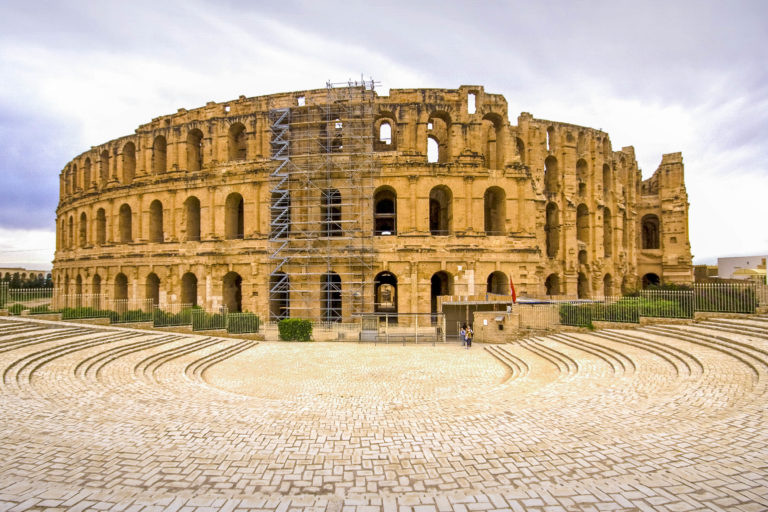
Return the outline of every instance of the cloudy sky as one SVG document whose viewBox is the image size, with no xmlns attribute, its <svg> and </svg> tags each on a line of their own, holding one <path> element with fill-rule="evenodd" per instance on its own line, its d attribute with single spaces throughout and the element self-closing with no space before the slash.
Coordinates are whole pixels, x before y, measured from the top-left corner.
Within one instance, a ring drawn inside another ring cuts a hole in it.
<svg viewBox="0 0 768 512">
<path fill-rule="evenodd" d="M 93 146 L 129 133 L 154 117 L 216 101 L 324 86 L 326 80 L 340 81 L 365 75 L 381 81 L 385 89 L 424 87 L 453 88 L 463 84 L 484 85 L 487 91 L 505 95 L 512 120 L 523 110 L 538 117 L 603 129 L 610 134 L 614 148 L 633 145 L 646 179 L 659 165 L 662 153 L 683 151 L 690 204 L 690 231 L 695 263 L 713 262 L 718 256 L 768 254 L 768 1 L 543 1 L 487 2 L 457 1 L 323 2 L 319 1 L 241 2 L 168 1 L 78 2 L 1 0 L 0 5 L 0 265 L 15 264 L 44 267 L 52 261 L 59 172 L 72 157 Z"/>
</svg>

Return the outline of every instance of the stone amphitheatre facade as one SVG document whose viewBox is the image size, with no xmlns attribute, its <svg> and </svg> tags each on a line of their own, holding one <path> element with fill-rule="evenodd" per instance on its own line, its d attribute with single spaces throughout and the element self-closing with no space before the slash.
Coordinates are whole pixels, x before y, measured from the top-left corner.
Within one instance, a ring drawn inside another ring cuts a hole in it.
<svg viewBox="0 0 768 512">
<path fill-rule="evenodd" d="M 511 123 L 506 98 L 473 85 L 454 89 L 392 89 L 387 96 L 377 94 L 369 83 L 239 99 L 158 117 L 126 136 L 95 146 L 71 160 L 61 172 L 54 279 L 65 294 L 101 294 L 116 299 L 151 299 L 157 303 L 196 304 L 213 310 L 221 305 L 274 318 L 293 316 L 342 321 L 363 312 L 429 313 L 437 309 L 440 295 L 509 294 L 512 280 L 519 296 L 584 298 L 615 294 L 653 282 L 691 283 L 692 269 L 688 230 L 688 206 L 681 153 L 665 154 L 654 176 L 643 182 L 632 146 L 615 151 L 607 133 L 596 129 L 541 119 L 524 112 Z"/>
</svg>

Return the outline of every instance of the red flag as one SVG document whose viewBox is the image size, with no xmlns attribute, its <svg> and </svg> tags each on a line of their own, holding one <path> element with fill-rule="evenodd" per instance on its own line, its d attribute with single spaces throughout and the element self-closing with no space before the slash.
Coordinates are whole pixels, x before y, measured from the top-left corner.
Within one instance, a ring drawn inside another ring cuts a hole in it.
<svg viewBox="0 0 768 512">
<path fill-rule="evenodd" d="M 511 277 L 510 279 L 510 284 L 512 300 L 513 300 L 513 304 L 516 303 L 516 293 L 515 288 Z"/>
</svg>

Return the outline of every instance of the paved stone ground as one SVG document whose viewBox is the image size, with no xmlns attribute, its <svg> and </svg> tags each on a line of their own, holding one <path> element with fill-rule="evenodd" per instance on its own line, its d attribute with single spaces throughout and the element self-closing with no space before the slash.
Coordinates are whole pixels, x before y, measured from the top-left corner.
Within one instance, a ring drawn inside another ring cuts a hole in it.
<svg viewBox="0 0 768 512">
<path fill-rule="evenodd" d="M 0 319 L 0 510 L 206 511 L 210 510 L 351 511 L 453 511 L 768 510 L 768 316 L 631 330 L 553 335 L 504 346 L 415 346 L 332 343 L 294 344 L 250 341 L 17 319 Z"/>
</svg>

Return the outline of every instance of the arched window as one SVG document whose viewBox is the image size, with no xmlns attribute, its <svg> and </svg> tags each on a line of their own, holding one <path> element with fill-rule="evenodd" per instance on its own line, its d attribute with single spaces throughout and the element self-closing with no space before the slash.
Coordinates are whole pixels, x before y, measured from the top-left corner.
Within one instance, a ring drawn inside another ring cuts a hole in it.
<svg viewBox="0 0 768 512">
<path fill-rule="evenodd" d="M 435 315 L 438 311 L 438 297 L 440 296 L 453 295 L 453 276 L 449 273 L 445 271 L 439 271 L 431 276 L 431 311 L 433 315 L 433 321 L 437 320 Z"/>
<path fill-rule="evenodd" d="M 149 241 L 155 243 L 160 243 L 164 241 L 163 218 L 163 208 L 162 204 L 159 200 L 155 200 L 150 204 L 149 211 Z"/>
<path fill-rule="evenodd" d="M 135 177 L 136 163 L 136 152 L 134 142 L 129 142 L 124 145 L 122 153 L 122 184 L 131 184 Z"/>
<path fill-rule="evenodd" d="M 604 257 L 608 258 L 612 257 L 613 240 L 612 223 L 611 211 L 607 207 L 604 210 L 604 227 L 603 231 L 604 237 Z"/>
<path fill-rule="evenodd" d="M 547 151 L 551 152 L 555 152 L 555 131 L 553 126 L 548 126 L 546 134 L 546 145 Z"/>
<path fill-rule="evenodd" d="M 229 272 L 224 276 L 222 284 L 222 291 L 223 303 L 227 308 L 229 312 L 242 312 L 242 278 L 237 272 Z"/>
<path fill-rule="evenodd" d="M 80 181 L 78 169 L 76 164 L 73 164 L 72 169 L 72 192 L 75 193 L 79 190 L 79 183 Z"/>
<path fill-rule="evenodd" d="M 582 203 L 577 207 L 577 240 L 585 244 L 589 245 L 589 236 L 590 232 L 589 217 L 589 211 L 586 205 Z"/>
<path fill-rule="evenodd" d="M 557 256 L 559 249 L 560 227 L 558 206 L 555 203 L 549 202 L 546 208 L 545 232 L 546 236 L 546 252 L 548 258 L 554 258 Z"/>
<path fill-rule="evenodd" d="M 604 277 L 603 282 L 603 293 L 605 297 L 609 297 L 612 296 L 613 285 L 612 282 L 612 278 L 610 274 L 606 274 Z"/>
<path fill-rule="evenodd" d="M 433 136 L 429 136 L 427 143 L 427 163 L 439 163 L 439 143 L 437 139 Z"/>
<path fill-rule="evenodd" d="M 437 163 L 448 163 L 450 152 L 450 147 L 451 117 L 445 112 L 433 112 L 429 118 L 427 128 L 428 145 L 427 152 L 428 162 Z M 437 151 L 433 151 L 436 146 Z"/>
<path fill-rule="evenodd" d="M 396 136 L 397 132 L 395 118 L 391 112 L 381 112 L 379 117 L 374 123 L 374 150 L 379 151 L 393 150 L 396 149 Z"/>
<path fill-rule="evenodd" d="M 245 160 L 247 157 L 247 143 L 245 126 L 241 123 L 235 123 L 229 127 L 228 139 L 229 161 Z"/>
<path fill-rule="evenodd" d="M 109 155 L 109 151 L 105 149 L 101 152 L 100 156 L 99 167 L 100 180 L 102 184 L 106 184 L 109 180 L 109 161 L 110 157 Z"/>
<path fill-rule="evenodd" d="M 511 295 L 510 281 L 508 277 L 504 272 L 499 271 L 495 271 L 488 275 L 487 282 L 486 293 L 500 295 Z"/>
<path fill-rule="evenodd" d="M 526 165 L 525 145 L 521 138 L 517 137 L 515 141 L 516 143 L 516 147 L 517 155 L 519 156 L 521 165 Z"/>
<path fill-rule="evenodd" d="M 395 275 L 390 272 L 385 271 L 377 274 L 374 280 L 374 297 L 375 295 L 374 311 L 378 313 L 397 313 L 398 309 L 397 302 L 398 298 L 397 291 L 397 279 Z"/>
<path fill-rule="evenodd" d="M 167 169 L 167 143 L 164 136 L 160 135 L 155 137 L 152 149 L 152 172 L 156 174 L 164 173 Z"/>
<path fill-rule="evenodd" d="M 195 306 L 198 304 L 197 297 L 197 293 L 198 281 L 196 275 L 190 272 L 186 272 L 182 277 L 181 282 L 181 301 L 183 305 Z"/>
<path fill-rule="evenodd" d="M 159 294 L 160 280 L 158 276 L 154 273 L 150 273 L 146 278 L 145 291 L 145 297 L 148 301 L 151 300 L 153 306 L 157 306 L 159 303 Z"/>
<path fill-rule="evenodd" d="M 546 295 L 551 296 L 561 295 L 560 286 L 560 282 L 558 274 L 551 274 L 545 279 Z"/>
<path fill-rule="evenodd" d="M 69 218 L 68 233 L 68 240 L 67 245 L 69 249 L 75 248 L 74 247 L 74 218 L 71 214 Z"/>
<path fill-rule="evenodd" d="M 87 244 L 88 240 L 87 239 L 87 216 L 85 212 L 82 212 L 80 216 L 79 229 L 79 246 L 83 249 Z"/>
<path fill-rule="evenodd" d="M 291 220 L 290 211 L 291 201 L 290 192 L 286 190 L 282 190 L 271 193 L 270 220 L 270 239 L 288 238 L 291 228 Z"/>
<path fill-rule="evenodd" d="M 115 279 L 114 292 L 114 296 L 115 300 L 122 301 L 127 301 L 128 297 L 128 282 L 127 278 L 123 273 L 119 273 Z"/>
<path fill-rule="evenodd" d="M 203 166 L 203 150 L 202 146 L 203 134 L 199 129 L 193 129 L 188 133 L 187 140 L 187 167 L 189 171 L 199 171 Z"/>
<path fill-rule="evenodd" d="M 590 297 L 590 293 L 589 282 L 586 276 L 583 272 L 578 272 L 577 294 L 579 299 L 586 299 Z"/>
<path fill-rule="evenodd" d="M 119 213 L 119 220 L 118 225 L 120 236 L 120 243 L 129 243 L 133 241 L 132 236 L 132 212 L 130 207 L 127 203 L 120 206 Z"/>
<path fill-rule="evenodd" d="M 587 265 L 588 263 L 588 254 L 586 250 L 583 249 L 579 251 L 578 255 L 578 259 L 579 265 Z"/>
<path fill-rule="evenodd" d="M 388 146 L 392 144 L 392 129 L 391 125 L 389 121 L 383 121 L 379 127 L 379 134 L 378 141 L 383 144 Z"/>
<path fill-rule="evenodd" d="M 290 281 L 288 276 L 282 272 L 275 272 L 270 275 L 269 287 L 270 285 L 269 294 L 270 320 L 275 321 L 290 317 Z"/>
<path fill-rule="evenodd" d="M 242 196 L 238 193 L 232 193 L 227 196 L 225 204 L 225 239 L 244 239 L 244 204 Z"/>
<path fill-rule="evenodd" d="M 342 319 L 342 299 L 341 280 L 338 274 L 334 272 L 330 272 L 323 275 L 321 279 L 321 318 L 323 322 L 340 322 Z"/>
<path fill-rule="evenodd" d="M 603 188 L 604 198 L 607 199 L 609 195 L 612 190 L 612 175 L 610 167 L 608 164 L 603 164 L 603 174 L 602 172 L 603 179 Z"/>
<path fill-rule="evenodd" d="M 485 234 L 491 236 L 506 235 L 506 195 L 504 190 L 499 187 L 490 187 L 485 191 L 484 198 L 484 220 Z"/>
<path fill-rule="evenodd" d="M 556 194 L 559 189 L 559 176 L 558 163 L 556 157 L 550 156 L 545 159 L 545 175 L 544 180 L 545 190 L 545 194 L 548 195 Z"/>
<path fill-rule="evenodd" d="M 92 286 L 91 290 L 92 296 L 91 307 L 97 310 L 102 309 L 101 300 L 101 278 L 99 274 L 94 274 L 92 281 Z"/>
<path fill-rule="evenodd" d="M 321 236 L 326 237 L 337 237 L 342 235 L 341 213 L 341 193 L 336 189 L 321 190 Z"/>
<path fill-rule="evenodd" d="M 200 200 L 194 196 L 190 196 L 185 202 L 184 205 L 186 233 L 186 241 L 200 241 L 201 237 L 200 218 Z"/>
<path fill-rule="evenodd" d="M 93 177 L 92 178 L 91 165 L 91 158 L 86 158 L 83 168 L 83 189 L 86 190 L 90 188 Z"/>
<path fill-rule="evenodd" d="M 588 164 L 584 158 L 578 160 L 576 164 L 577 178 L 580 183 L 587 183 L 589 179 L 589 175 Z"/>
<path fill-rule="evenodd" d="M 381 187 L 374 193 L 374 234 L 378 236 L 394 235 L 397 233 L 396 224 L 396 209 L 397 205 L 396 192 L 390 187 Z"/>
<path fill-rule="evenodd" d="M 494 113 L 490 113 L 483 116 L 482 127 L 484 138 L 484 146 L 483 150 L 485 167 L 489 169 L 497 169 L 502 168 L 504 163 L 503 152 L 504 143 L 503 142 L 503 121 L 502 117 Z"/>
<path fill-rule="evenodd" d="M 644 249 L 660 249 L 660 223 L 659 219 L 656 215 L 650 214 L 643 217 L 641 223 L 642 247 Z"/>
<path fill-rule="evenodd" d="M 429 201 L 429 221 L 430 231 L 432 235 L 450 235 L 452 228 L 452 192 L 447 186 L 442 185 L 434 187 L 430 192 Z"/>
</svg>

